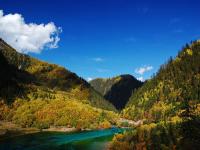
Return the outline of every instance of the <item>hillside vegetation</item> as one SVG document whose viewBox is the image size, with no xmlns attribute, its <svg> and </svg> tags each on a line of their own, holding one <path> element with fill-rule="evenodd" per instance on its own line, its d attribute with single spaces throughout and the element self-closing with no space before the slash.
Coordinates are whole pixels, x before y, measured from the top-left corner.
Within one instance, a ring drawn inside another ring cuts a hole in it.
<svg viewBox="0 0 200 150">
<path fill-rule="evenodd" d="M 142 82 L 138 81 L 137 79 L 130 75 L 122 75 L 112 78 L 105 79 L 101 78 L 93 79 L 95 80 L 90 81 L 90 83 L 94 88 L 96 90 L 103 95 L 105 99 L 106 99 L 113 104 L 116 108 L 122 110 L 120 109 L 124 108 L 130 97 L 133 92 L 142 85 Z"/>
<path fill-rule="evenodd" d="M 188 45 L 188 44 L 179 52 L 178 56 L 174 58 L 170 58 L 168 62 L 160 67 L 160 69 L 157 74 L 153 78 L 149 80 L 132 95 L 128 103 L 122 113 L 123 117 L 134 120 L 144 120 L 144 124 L 132 132 L 115 136 L 111 149 L 122 149 L 122 147 L 127 147 L 124 149 L 134 149 L 138 150 L 147 149 L 177 149 L 186 150 L 191 149 L 195 150 L 199 149 L 200 143 L 200 128 L 199 130 L 200 122 L 200 41 L 196 41 Z"/>
<path fill-rule="evenodd" d="M 26 127 L 34 127 L 47 128 L 52 125 L 58 126 L 61 125 L 67 125 L 75 127 L 86 128 L 86 127 L 91 128 L 99 127 L 104 125 L 109 126 L 114 123 L 112 117 L 117 118 L 117 114 L 112 111 L 116 111 L 115 107 L 107 101 L 84 80 L 73 73 L 60 66 L 40 61 L 27 55 L 21 54 L 19 53 L 2 40 L 0 40 L 0 65 L 1 69 L 0 78 L 0 119 L 12 121 Z"/>
</svg>

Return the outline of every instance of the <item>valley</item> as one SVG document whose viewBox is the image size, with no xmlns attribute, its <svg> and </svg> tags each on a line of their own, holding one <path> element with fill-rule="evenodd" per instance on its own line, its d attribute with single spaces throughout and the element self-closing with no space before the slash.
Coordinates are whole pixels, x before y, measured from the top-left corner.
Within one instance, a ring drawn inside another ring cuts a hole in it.
<svg viewBox="0 0 200 150">
<path fill-rule="evenodd" d="M 150 0 L 58 0 L 54 1 L 44 0 L 0 0 L 0 137 L 0 150 L 200 150 L 200 18 L 200 0 L 191 0 L 156 1 Z"/>
<path fill-rule="evenodd" d="M 131 75 L 121 75 L 113 78 L 105 79 L 95 79 L 89 82 L 89 83 L 75 74 L 58 65 L 50 64 L 36 59 L 24 54 L 19 53 L 5 42 L 1 39 L 0 44 L 0 66 L 3 71 L 1 72 L 0 97 L 1 141 L 2 143 L 0 149 L 4 150 L 7 145 L 13 145 L 7 150 L 12 150 L 19 146 L 22 149 L 49 149 L 49 146 L 55 149 L 83 149 L 93 149 L 97 144 L 99 149 L 122 150 L 130 150 L 134 149 L 139 150 L 148 147 L 152 149 L 156 148 L 160 149 L 189 148 L 192 144 L 196 149 L 198 146 L 199 133 L 200 97 L 200 77 L 200 66 L 199 62 L 200 56 L 200 41 L 195 41 L 186 45 L 175 58 L 170 58 L 168 62 L 161 66 L 157 74 L 153 77 L 143 83 L 139 81 Z M 36 145 L 28 144 L 33 138 Z M 45 144 L 39 142 L 44 139 Z M 17 138 L 13 143 L 12 138 Z M 68 140 L 73 138 L 74 141 Z"/>
</svg>

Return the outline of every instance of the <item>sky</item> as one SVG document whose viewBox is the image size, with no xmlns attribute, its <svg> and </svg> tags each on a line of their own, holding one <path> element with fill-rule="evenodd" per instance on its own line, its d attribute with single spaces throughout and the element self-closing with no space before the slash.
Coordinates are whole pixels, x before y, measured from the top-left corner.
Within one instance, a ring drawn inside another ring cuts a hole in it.
<svg viewBox="0 0 200 150">
<path fill-rule="evenodd" d="M 2 38 L 20 52 L 25 53 L 42 60 L 60 65 L 65 67 L 69 70 L 88 80 L 90 80 L 98 77 L 105 78 L 116 76 L 122 74 L 131 74 L 141 80 L 149 79 L 153 74 L 157 72 L 160 66 L 168 60 L 170 56 L 175 57 L 184 45 L 193 40 L 200 39 L 200 1 L 196 0 L 119 0 L 28 0 L 0 0 L 0 37 Z"/>
</svg>

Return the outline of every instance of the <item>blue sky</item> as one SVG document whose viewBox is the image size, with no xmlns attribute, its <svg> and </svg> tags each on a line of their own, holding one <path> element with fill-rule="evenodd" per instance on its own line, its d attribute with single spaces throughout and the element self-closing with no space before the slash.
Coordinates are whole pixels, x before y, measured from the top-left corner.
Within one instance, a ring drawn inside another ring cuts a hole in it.
<svg viewBox="0 0 200 150">
<path fill-rule="evenodd" d="M 151 75 L 157 71 L 160 65 L 167 61 L 170 56 L 175 56 L 185 43 L 200 38 L 200 2 L 197 0 L 168 0 L 164 1 L 136 0 L 138 1 L 130 0 L 58 0 L 54 1 L 40 0 L 0 0 L 0 10 L 3 10 L 4 15 L 17 13 L 22 15 L 26 23 L 33 23 L 37 24 L 53 22 L 56 27 L 62 27 L 62 32 L 58 35 L 61 40 L 57 43 L 58 47 L 53 49 L 47 48 L 41 49 L 39 53 L 29 52 L 30 55 L 43 60 L 61 65 L 74 72 L 85 79 L 101 77 L 110 77 L 122 74 L 131 74 L 140 79 L 146 79 L 151 77 Z"/>
</svg>

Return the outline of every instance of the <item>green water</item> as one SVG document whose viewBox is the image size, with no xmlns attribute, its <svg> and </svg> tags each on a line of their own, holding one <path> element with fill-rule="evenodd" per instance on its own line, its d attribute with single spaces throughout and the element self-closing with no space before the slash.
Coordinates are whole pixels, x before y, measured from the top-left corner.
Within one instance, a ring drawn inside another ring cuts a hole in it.
<svg viewBox="0 0 200 150">
<path fill-rule="evenodd" d="M 32 134 L 16 137 L 11 138 L 3 141 L 0 141 L 0 150 L 104 150 L 107 146 L 108 144 L 111 140 L 114 135 L 114 134 L 123 132 L 125 130 L 118 128 L 113 128 L 109 129 L 89 131 L 70 133 L 47 132 L 44 132 Z"/>
</svg>

